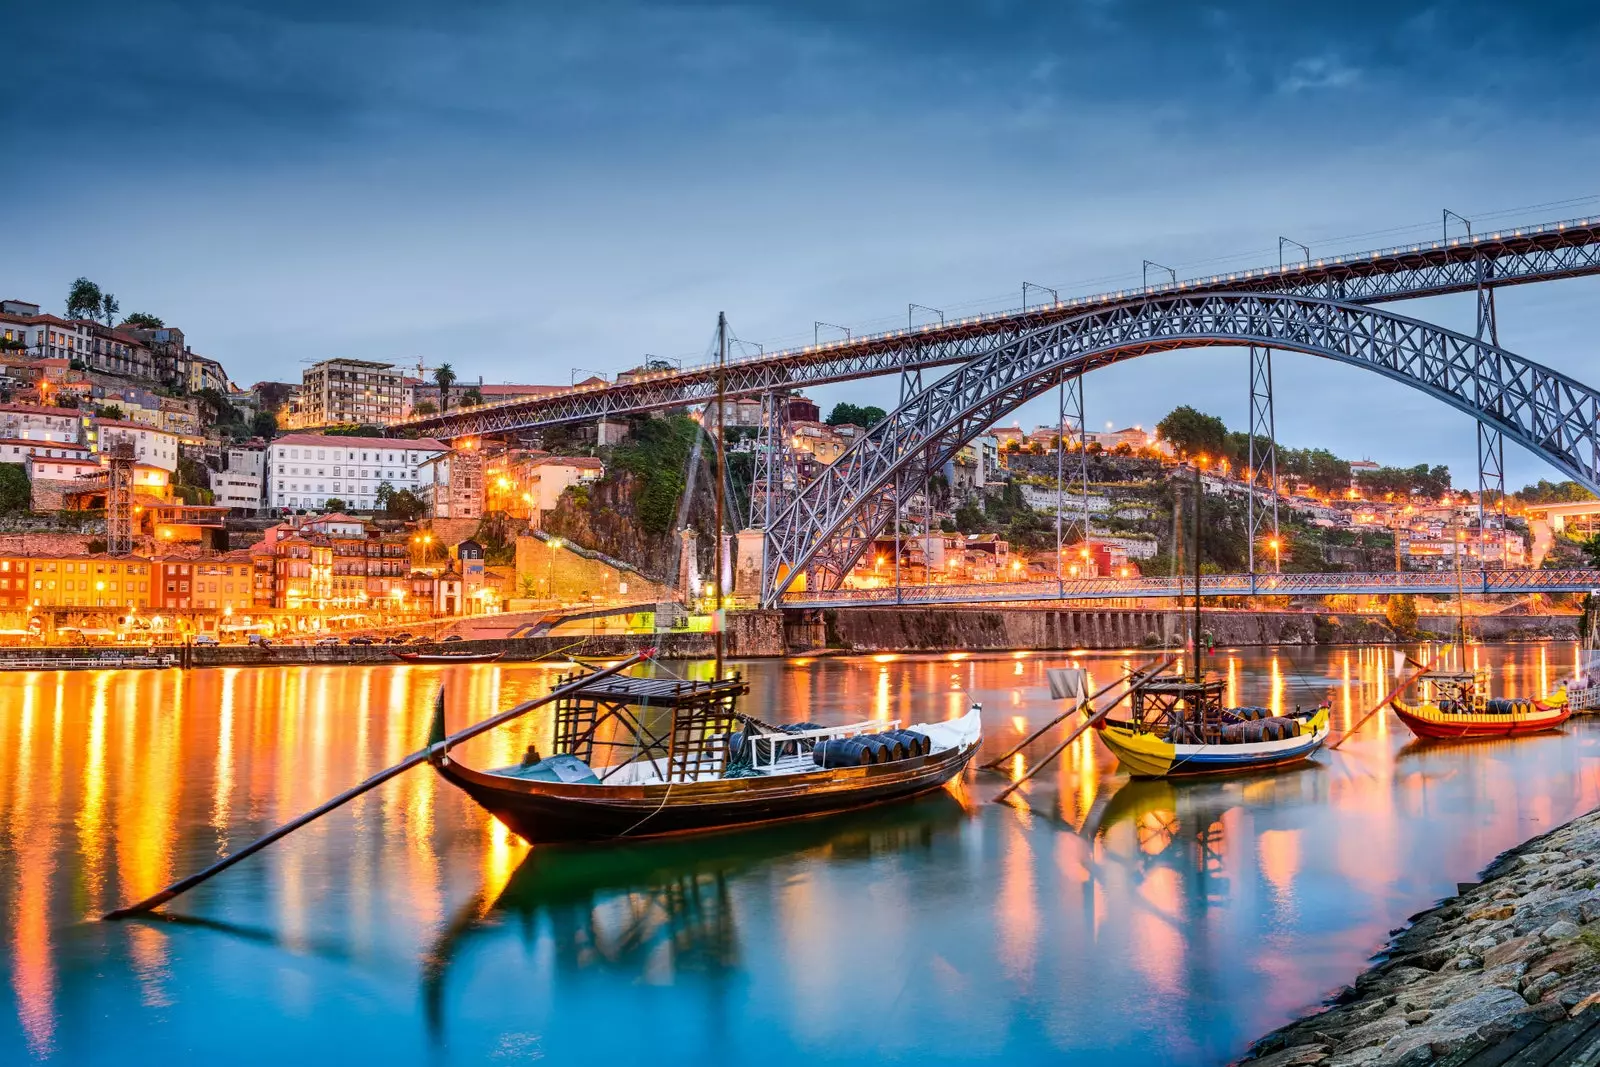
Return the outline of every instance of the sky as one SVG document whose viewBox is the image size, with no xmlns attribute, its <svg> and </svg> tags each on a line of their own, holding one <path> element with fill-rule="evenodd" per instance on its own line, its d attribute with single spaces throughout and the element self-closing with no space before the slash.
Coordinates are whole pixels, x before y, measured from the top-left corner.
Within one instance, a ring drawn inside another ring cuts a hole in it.
<svg viewBox="0 0 1600 1067">
<path fill-rule="evenodd" d="M 956 312 L 1016 305 L 1024 280 L 1079 294 L 1136 283 L 1145 258 L 1191 273 L 1276 262 L 1280 234 L 1329 253 L 1436 235 L 1445 206 L 1483 224 L 1599 213 L 1600 12 L 1578 3 L 1335 4 L 1074 2 L 533 3 L 294 0 L 82 2 L 7 5 L 8 73 L 0 114 L 15 150 L 4 177 L 8 249 L 0 292 L 61 312 L 70 281 L 83 274 L 117 295 L 124 312 L 147 311 L 181 327 L 195 350 L 222 360 L 237 383 L 297 379 L 305 363 L 337 356 L 452 365 L 462 380 L 560 382 L 635 366 L 645 354 L 700 360 L 723 310 L 739 338 L 771 347 L 810 341 L 816 320 L 867 330 L 902 323 L 909 302 Z M 1475 482 L 1474 430 L 1467 417 L 1370 373 L 1286 353 L 1275 362 L 1279 440 L 1387 463 L 1449 462 L 1461 486 Z M 1147 425 L 1187 402 L 1243 428 L 1248 407 L 1245 353 L 1213 349 L 1140 358 L 1085 379 L 1088 424 Z M 1595 383 L 1600 278 L 1504 290 L 1498 311 L 1505 348 Z M 1471 332 L 1470 296 L 1400 304 L 1395 309 Z M 821 388 L 818 400 L 892 403 L 893 381 Z M 1506 461 L 1514 485 L 1552 472 L 1513 445 Z M 1017 413 L 1025 427 L 1050 418 L 1052 403 Z"/>
</svg>

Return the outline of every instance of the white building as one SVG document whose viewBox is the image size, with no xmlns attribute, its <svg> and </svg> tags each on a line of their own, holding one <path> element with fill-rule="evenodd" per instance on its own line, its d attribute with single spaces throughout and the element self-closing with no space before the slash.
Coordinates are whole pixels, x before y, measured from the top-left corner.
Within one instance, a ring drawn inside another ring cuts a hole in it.
<svg viewBox="0 0 1600 1067">
<path fill-rule="evenodd" d="M 216 505 L 250 511 L 259 511 L 263 505 L 267 449 L 263 447 L 236 445 L 225 450 L 223 454 L 224 470 L 210 472 L 210 487 L 214 495 Z"/>
<path fill-rule="evenodd" d="M 329 498 L 344 500 L 351 509 L 370 510 L 377 507 L 376 496 L 379 486 L 386 482 L 396 490 L 410 490 L 421 495 L 424 485 L 421 466 L 448 449 L 442 442 L 430 439 L 412 440 L 291 433 L 273 441 L 268 449 L 265 498 L 270 509 L 321 508 Z"/>
<path fill-rule="evenodd" d="M 136 463 L 159 467 L 169 472 L 176 471 L 179 452 L 179 435 L 132 421 L 84 417 L 84 441 L 95 453 L 107 453 L 118 440 L 126 440 L 132 444 Z"/>
<path fill-rule="evenodd" d="M 339 424 L 385 425 L 399 420 L 405 413 L 405 396 L 404 375 L 393 364 L 353 359 L 330 359 L 315 364 L 304 371 L 297 424 L 304 426 L 325 426 Z"/>
<path fill-rule="evenodd" d="M 0 437 L 30 441 L 72 443 L 80 443 L 80 413 L 74 409 L 18 404 L 0 404 Z"/>
</svg>

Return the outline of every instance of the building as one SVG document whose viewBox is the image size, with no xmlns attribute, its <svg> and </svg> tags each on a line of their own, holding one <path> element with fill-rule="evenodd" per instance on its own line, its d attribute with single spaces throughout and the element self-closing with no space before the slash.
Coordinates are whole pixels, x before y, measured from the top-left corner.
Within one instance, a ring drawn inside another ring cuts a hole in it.
<svg viewBox="0 0 1600 1067">
<path fill-rule="evenodd" d="M 265 499 L 271 509 L 307 509 L 323 507 L 328 499 L 339 499 L 355 510 L 376 509 L 378 488 L 386 483 L 395 490 L 410 490 L 422 496 L 424 489 L 423 465 L 449 448 L 435 439 L 410 440 L 292 433 L 274 440 L 268 448 Z"/>
<path fill-rule="evenodd" d="M 822 465 L 832 464 L 851 442 L 832 427 L 820 422 L 794 422 L 788 428 L 791 446 L 795 451 L 807 453 Z"/>
<path fill-rule="evenodd" d="M 555 508 L 562 494 L 571 486 L 590 483 L 604 476 L 605 468 L 601 460 L 591 457 L 556 456 L 536 451 L 510 450 L 486 456 L 484 474 L 485 507 L 488 511 L 504 513 L 513 518 L 528 520 L 534 528 L 541 527 L 543 514 Z"/>
<path fill-rule="evenodd" d="M 6 564 L 12 564 L 9 592 L 15 600 L 16 582 L 26 583 L 29 609 L 67 608 L 136 611 L 147 609 L 153 600 L 151 561 L 139 557 L 115 558 L 102 555 L 63 555 L 28 558 L 26 579 L 17 577 L 23 566 L 23 560 L 0 560 L 0 582 L 6 579 Z M 7 593 L 9 587 L 0 583 L 0 598 Z"/>
<path fill-rule="evenodd" d="M 453 410 L 462 406 L 469 393 L 475 393 L 483 404 L 493 404 L 522 399 L 545 396 L 566 390 L 568 386 L 506 383 L 484 383 L 480 377 L 477 382 L 458 381 L 449 386 L 448 409 Z M 445 409 L 441 404 L 441 391 L 437 383 L 420 377 L 404 377 L 402 389 L 403 407 L 409 416 L 418 404 L 431 404 L 435 412 Z"/>
<path fill-rule="evenodd" d="M 162 468 L 170 473 L 176 470 L 179 456 L 179 437 L 175 434 L 130 420 L 104 419 L 92 416 L 82 416 L 82 441 L 96 454 L 105 453 L 119 440 L 126 440 L 132 445 L 136 462 Z"/>
<path fill-rule="evenodd" d="M 406 412 L 404 376 L 393 364 L 340 358 L 320 362 L 304 370 L 296 425 L 309 427 L 347 424 L 364 425 L 386 425 L 400 420 Z"/>
<path fill-rule="evenodd" d="M 233 445 L 222 453 L 223 469 L 209 471 L 209 484 L 217 506 L 255 513 L 263 507 L 267 450 L 264 443 Z"/>
<path fill-rule="evenodd" d="M 249 550 L 253 566 L 253 596 L 257 607 L 296 610 L 359 609 L 383 604 L 398 612 L 417 609 L 411 601 L 411 574 L 408 544 L 403 535 L 384 535 L 370 524 L 346 514 L 336 513 L 314 518 L 300 524 L 285 523 L 268 530 L 263 540 Z"/>
<path fill-rule="evenodd" d="M 80 413 L 75 409 L 23 404 L 0 404 L 0 437 L 17 440 L 76 444 L 81 442 Z"/>
<path fill-rule="evenodd" d="M 429 514 L 435 518 L 481 518 L 485 505 L 484 482 L 484 458 L 475 440 L 465 439 L 458 443 L 458 447 L 426 461 L 422 498 L 429 508 Z"/>
<path fill-rule="evenodd" d="M 92 456 L 87 446 L 71 443 L 52 443 L 13 438 L 0 438 L 0 463 L 25 464 L 30 457 L 37 456 L 43 459 L 55 459 L 88 460 Z"/>
<path fill-rule="evenodd" d="M 155 585 L 150 604 L 151 611 L 220 614 L 224 616 L 245 615 L 253 611 L 253 569 L 250 553 L 240 550 L 214 559 L 157 559 L 152 563 Z"/>
</svg>

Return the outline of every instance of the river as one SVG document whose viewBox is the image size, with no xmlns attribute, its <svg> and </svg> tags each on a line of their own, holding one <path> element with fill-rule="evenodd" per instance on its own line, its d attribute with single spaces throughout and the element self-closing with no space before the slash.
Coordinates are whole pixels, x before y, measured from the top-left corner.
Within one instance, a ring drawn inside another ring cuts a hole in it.
<svg viewBox="0 0 1600 1067">
<path fill-rule="evenodd" d="M 1468 880 L 1499 851 L 1600 804 L 1600 724 L 1576 720 L 1564 732 L 1507 742 L 1421 747 L 1385 712 L 1341 749 L 1294 773 L 1178 784 L 1129 782 L 1092 734 L 1081 737 L 1009 807 L 987 802 L 1008 779 L 972 769 L 953 788 L 916 802 L 778 828 L 654 843 L 530 851 L 424 767 L 410 772 L 171 904 L 171 918 L 106 924 L 88 917 L 154 891 L 420 746 L 441 680 L 453 727 L 548 689 L 556 671 L 536 664 L 464 667 L 329 667 L 11 674 L 0 685 L 0 940 L 6 978 L 0 1063 L 119 1064 L 153 1062 L 458 1064 L 592 1061 L 675 1064 L 917 1062 L 1222 1063 L 1353 976 L 1405 918 Z M 1120 653 L 874 656 L 743 663 L 753 713 L 772 720 L 945 719 L 981 699 L 991 755 L 1055 715 L 1043 670 L 1076 661 L 1102 683 L 1138 657 Z M 1310 704 L 1330 696 L 1337 730 L 1393 680 L 1389 649 L 1221 649 L 1208 663 L 1238 703 Z M 1500 693 L 1534 694 L 1571 671 L 1573 646 L 1552 644 L 1477 648 Z M 460 751 L 475 766 L 513 762 L 528 742 L 549 743 L 549 716 L 537 714 Z"/>
</svg>

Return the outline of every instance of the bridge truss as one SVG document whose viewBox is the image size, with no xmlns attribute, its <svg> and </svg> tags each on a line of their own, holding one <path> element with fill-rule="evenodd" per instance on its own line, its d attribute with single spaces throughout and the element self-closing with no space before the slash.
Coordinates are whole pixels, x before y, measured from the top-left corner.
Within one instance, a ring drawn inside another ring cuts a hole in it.
<svg viewBox="0 0 1600 1067">
<path fill-rule="evenodd" d="M 913 461 L 935 470 L 969 441 L 1017 407 L 1069 377 L 1153 352 L 1222 345 L 1290 349 L 1372 370 L 1420 390 L 1488 424 L 1590 489 L 1600 491 L 1600 394 L 1569 377 L 1479 339 L 1375 308 L 1338 301 L 1261 293 L 1211 292 L 1118 305 L 1047 324 L 967 362 L 907 401 L 798 492 L 768 530 L 762 600 L 774 605 L 803 572 L 809 589 L 834 589 L 896 509 L 896 481 Z"/>
</svg>

